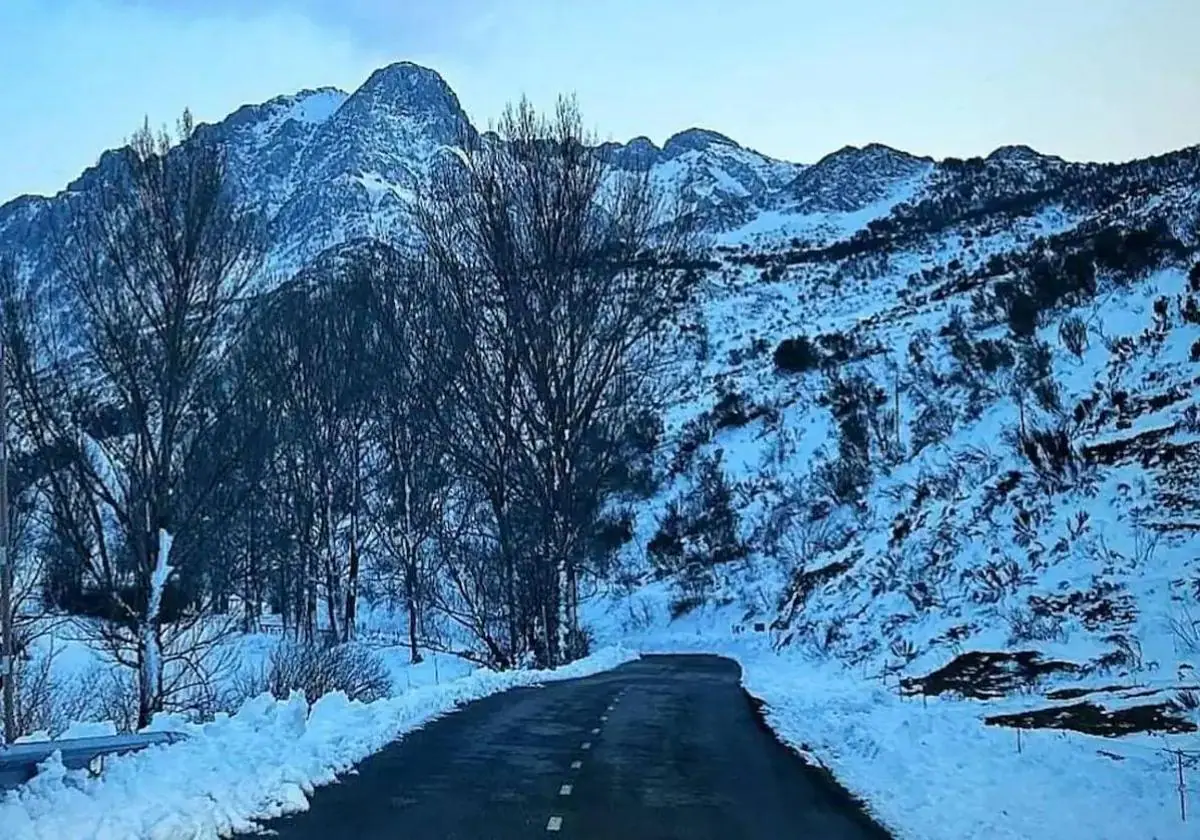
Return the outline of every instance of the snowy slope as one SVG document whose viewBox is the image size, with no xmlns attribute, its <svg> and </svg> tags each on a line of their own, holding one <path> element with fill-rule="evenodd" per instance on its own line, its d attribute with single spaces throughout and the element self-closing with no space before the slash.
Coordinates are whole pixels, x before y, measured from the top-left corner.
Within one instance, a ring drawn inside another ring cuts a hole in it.
<svg viewBox="0 0 1200 840">
<path fill-rule="evenodd" d="M 1185 805 L 1200 806 L 1200 680 L 1200 399 L 1199 169 L 1188 149 L 1169 168 L 1156 161 L 1101 170 L 1070 165 L 1015 149 L 986 160 L 898 176 L 912 194 L 855 231 L 848 221 L 834 240 L 794 243 L 750 237 L 724 246 L 703 298 L 686 317 L 696 354 L 681 364 L 680 387 L 668 416 L 663 490 L 641 509 L 626 562 L 642 578 L 591 606 L 599 638 L 643 639 L 643 649 L 725 650 L 743 661 L 747 687 L 767 703 L 767 720 L 790 742 L 833 769 L 901 838 L 1190 837 L 1179 815 L 1178 764 L 1183 763 Z M 720 568 L 696 598 L 693 568 L 662 578 L 649 554 L 670 502 L 686 510 L 696 497 L 701 465 L 719 450 L 749 554 Z M 1049 288 L 1083 264 L 1094 267 L 1094 287 L 1044 308 L 1033 336 L 1017 339 L 998 300 L 1016 283 Z M 833 493 L 846 427 L 834 381 L 859 383 L 868 461 L 857 498 Z M 804 335 L 823 361 L 807 371 L 780 370 L 772 356 L 782 341 Z M 1068 349 L 1066 322 L 1076 317 L 1086 330 L 1082 348 Z M 1041 344 L 1040 366 L 1024 367 L 1022 348 Z"/>
</svg>

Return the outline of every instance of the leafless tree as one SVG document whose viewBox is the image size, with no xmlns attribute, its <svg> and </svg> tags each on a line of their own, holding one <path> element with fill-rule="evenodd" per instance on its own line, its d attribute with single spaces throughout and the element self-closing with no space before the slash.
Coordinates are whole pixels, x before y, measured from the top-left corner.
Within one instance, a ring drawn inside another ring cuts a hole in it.
<svg viewBox="0 0 1200 840">
<path fill-rule="evenodd" d="M 446 383 L 437 376 L 429 354 L 442 352 L 440 347 L 425 342 L 432 310 L 411 258 L 382 244 L 374 249 L 370 259 L 359 263 L 360 280 L 370 288 L 370 320 L 373 326 L 375 364 L 370 372 L 375 385 L 373 433 L 380 463 L 374 515 L 384 551 L 379 564 L 400 581 L 407 618 L 411 662 L 421 662 L 420 630 L 428 605 L 427 593 L 435 542 L 446 513 L 447 498 L 453 484 L 447 449 L 431 419 L 427 405 L 441 402 Z"/>
<path fill-rule="evenodd" d="M 14 365 L 14 378 L 41 450 L 67 454 L 65 468 L 48 473 L 47 491 L 59 531 L 73 549 L 89 587 L 103 594 L 105 619 L 99 625 L 109 651 L 138 673 L 138 724 L 144 726 L 165 701 L 163 639 L 192 638 L 206 608 L 201 588 L 183 584 L 201 564 L 194 545 L 211 495 L 238 457 L 222 445 L 224 405 L 229 398 L 225 372 L 228 354 L 241 323 L 239 299 L 261 265 L 263 239 L 256 223 L 233 202 L 222 149 L 199 131 L 186 111 L 175 134 L 152 132 L 147 125 L 134 135 L 103 188 L 81 198 L 58 262 L 70 299 L 71 324 L 58 347 L 25 334 L 28 350 Z M 173 575 L 160 593 L 175 605 L 155 613 L 153 587 L 163 531 L 174 534 Z"/>
<path fill-rule="evenodd" d="M 519 622 L 532 624 L 544 664 L 556 665 L 578 652 L 581 641 L 578 624 L 579 560 L 583 541 L 604 499 L 602 474 L 609 468 L 622 430 L 641 406 L 652 403 L 662 361 L 655 338 L 676 299 L 687 242 L 679 214 L 656 189 L 647 174 L 617 171 L 600 145 L 584 131 L 576 104 L 564 98 L 550 117 L 539 115 L 527 101 L 507 109 L 493 133 L 465 133 L 418 197 L 414 216 L 428 263 L 430 288 L 439 306 L 439 340 L 449 347 L 444 380 L 452 384 L 446 410 L 438 412 L 442 434 L 454 442 L 454 457 L 466 474 L 486 488 L 495 516 L 511 618 L 509 649 L 519 650 Z M 515 568 L 512 505 L 519 498 L 533 513 L 524 524 L 538 535 L 534 563 Z M 536 592 L 531 615 L 517 615 L 520 590 Z"/>
</svg>

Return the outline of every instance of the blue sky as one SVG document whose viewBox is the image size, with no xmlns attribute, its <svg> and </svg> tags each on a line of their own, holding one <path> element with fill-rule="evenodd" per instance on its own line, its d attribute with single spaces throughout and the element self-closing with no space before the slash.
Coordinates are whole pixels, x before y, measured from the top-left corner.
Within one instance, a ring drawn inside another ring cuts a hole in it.
<svg viewBox="0 0 1200 840">
<path fill-rule="evenodd" d="M 474 119 L 484 122 L 521 93 L 544 105 L 559 92 L 576 92 L 588 122 L 603 136 L 622 140 L 643 133 L 657 142 L 690 125 L 713 128 L 768 154 L 808 163 L 843 145 L 875 141 L 933 156 L 985 154 L 998 145 L 1020 142 L 1073 159 L 1120 160 L 1200 143 L 1200 3 L 1195 0 L 616 0 L 72 0 L 0 0 L 0 202 L 24 192 L 54 193 L 149 116 L 153 123 L 170 122 L 187 105 L 204 121 L 219 119 L 240 105 L 307 87 L 334 85 L 351 91 L 376 67 L 402 58 L 429 65 L 445 75 Z"/>
</svg>

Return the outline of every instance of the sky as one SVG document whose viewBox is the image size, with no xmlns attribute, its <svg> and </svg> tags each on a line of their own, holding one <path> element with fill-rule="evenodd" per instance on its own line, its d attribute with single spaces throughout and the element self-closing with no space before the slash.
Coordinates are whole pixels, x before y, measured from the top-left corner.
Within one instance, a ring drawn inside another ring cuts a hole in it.
<svg viewBox="0 0 1200 840">
<path fill-rule="evenodd" d="M 448 80 L 470 116 L 483 125 L 521 94 L 544 107 L 560 93 L 575 93 L 587 122 L 603 137 L 622 141 L 643 134 L 658 143 L 691 125 L 714 129 L 768 155 L 808 163 L 847 144 L 879 142 L 932 157 L 984 155 L 1001 144 L 1020 143 L 1071 159 L 1124 160 L 1200 143 L 1200 2 L 1193 0 L 738 0 L 50 0 L 0 0 L 0 203 L 22 193 L 53 194 L 149 118 L 153 124 L 172 123 L 186 105 L 202 121 L 217 121 L 241 105 L 326 84 L 352 91 L 376 68 L 403 59 L 433 67 Z"/>
</svg>

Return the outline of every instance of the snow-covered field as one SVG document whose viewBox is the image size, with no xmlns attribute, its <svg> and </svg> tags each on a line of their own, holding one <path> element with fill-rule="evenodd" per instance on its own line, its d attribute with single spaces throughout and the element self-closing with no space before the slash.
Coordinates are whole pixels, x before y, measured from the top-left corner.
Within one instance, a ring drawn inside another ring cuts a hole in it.
<svg viewBox="0 0 1200 840">
<path fill-rule="evenodd" d="M 5 840 L 58 840 L 87 837 L 91 840 L 158 840 L 218 838 L 253 829 L 255 822 L 305 809 L 314 788 L 329 783 L 390 742 L 466 703 L 507 689 L 584 676 L 611 668 L 638 656 L 627 648 L 611 647 L 555 671 L 476 672 L 433 684 L 423 683 L 433 667 L 421 666 L 418 686 L 373 703 L 351 702 L 339 691 L 309 702 L 300 693 L 281 701 L 264 694 L 245 703 L 238 712 L 199 726 L 162 714 L 148 728 L 153 731 L 182 731 L 191 737 L 185 741 L 107 760 L 104 774 L 92 779 L 83 771 L 67 771 L 53 756 L 33 781 L 0 797 L 0 832 Z M 71 734 L 95 734 L 97 728 L 75 729 Z"/>
</svg>

